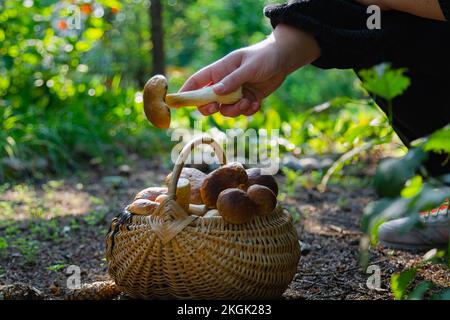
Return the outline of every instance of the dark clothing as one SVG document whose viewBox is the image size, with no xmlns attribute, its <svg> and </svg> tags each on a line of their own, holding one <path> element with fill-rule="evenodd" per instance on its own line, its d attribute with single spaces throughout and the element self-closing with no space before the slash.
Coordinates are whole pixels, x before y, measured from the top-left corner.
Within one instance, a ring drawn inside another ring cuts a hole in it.
<svg viewBox="0 0 450 320">
<path fill-rule="evenodd" d="M 366 21 L 370 15 L 366 11 L 366 7 L 349 0 L 311 0 L 309 1 L 296 1 L 280 5 L 267 6 L 264 11 L 265 15 L 270 18 L 273 28 L 279 23 L 284 23 L 306 31 L 314 35 L 321 49 L 321 57 L 312 64 L 323 69 L 333 68 L 361 70 L 383 62 L 390 62 L 394 68 L 406 68 L 412 84 L 402 96 L 393 99 L 393 128 L 407 147 L 412 141 L 425 136 L 450 123 L 450 22 L 443 22 L 426 19 L 395 11 L 383 11 L 381 15 L 381 29 L 368 30 Z M 431 155 L 427 165 L 432 174 L 450 173 L 450 163 L 442 167 L 444 156 Z M 450 18 L 450 0 L 439 0 L 445 17 Z M 387 113 L 387 104 L 379 98 L 375 98 L 377 103 L 383 111 Z"/>
</svg>

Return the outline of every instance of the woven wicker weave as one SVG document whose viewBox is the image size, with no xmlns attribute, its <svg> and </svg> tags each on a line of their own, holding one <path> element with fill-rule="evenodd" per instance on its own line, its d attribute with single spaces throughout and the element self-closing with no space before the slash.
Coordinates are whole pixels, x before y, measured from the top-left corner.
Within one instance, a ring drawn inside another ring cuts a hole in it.
<svg viewBox="0 0 450 320">
<path fill-rule="evenodd" d="M 182 150 L 174 168 L 172 181 L 169 187 L 169 196 L 152 216 L 141 216 L 131 215 L 126 209 L 121 216 L 113 219 L 110 231 L 107 236 L 107 257 L 109 272 L 119 288 L 133 297 L 140 298 L 224 299 L 269 299 L 279 297 L 286 289 L 295 274 L 300 256 L 300 249 L 296 232 L 289 215 L 279 205 L 271 215 L 264 217 L 256 217 L 247 223 L 240 225 L 227 224 L 220 216 L 204 217 L 189 215 L 174 201 L 177 182 L 185 161 L 191 150 L 200 143 L 211 144 L 222 164 L 226 162 L 223 152 L 216 142 L 210 138 L 202 138 L 193 141 Z"/>
</svg>

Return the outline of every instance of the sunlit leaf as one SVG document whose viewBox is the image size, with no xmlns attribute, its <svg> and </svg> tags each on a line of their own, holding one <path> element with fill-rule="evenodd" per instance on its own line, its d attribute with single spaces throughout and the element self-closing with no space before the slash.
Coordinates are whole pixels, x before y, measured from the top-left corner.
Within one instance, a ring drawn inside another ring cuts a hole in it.
<svg viewBox="0 0 450 320">
<path fill-rule="evenodd" d="M 417 273 L 417 269 L 413 268 L 412 268 L 402 272 L 392 275 L 391 280 L 391 290 L 394 295 L 395 299 L 399 300 L 401 299 L 406 295 L 408 287 L 415 277 Z"/>
<path fill-rule="evenodd" d="M 424 149 L 427 151 L 444 152 L 450 154 L 450 126 L 446 126 L 445 128 L 439 130 L 432 134 L 428 140 L 425 144 Z"/>
<path fill-rule="evenodd" d="M 423 184 L 423 180 L 422 176 L 417 175 L 407 181 L 405 185 L 405 187 L 401 192 L 401 196 L 406 198 L 410 198 L 416 195 L 421 191 Z"/>
<path fill-rule="evenodd" d="M 371 93 L 387 100 L 391 100 L 400 95 L 410 86 L 410 79 L 405 74 L 407 69 L 393 69 L 388 65 L 384 64 L 371 69 L 359 71 L 363 81 L 363 86 Z"/>
</svg>

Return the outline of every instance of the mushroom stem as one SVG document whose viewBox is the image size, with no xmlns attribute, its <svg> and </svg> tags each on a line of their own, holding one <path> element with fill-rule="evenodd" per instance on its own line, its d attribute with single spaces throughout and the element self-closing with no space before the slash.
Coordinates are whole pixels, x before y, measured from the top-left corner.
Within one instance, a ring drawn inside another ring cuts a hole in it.
<svg viewBox="0 0 450 320">
<path fill-rule="evenodd" d="M 232 104 L 238 101 L 242 98 L 242 88 L 240 87 L 235 91 L 226 95 L 217 95 L 213 90 L 213 86 L 209 86 L 196 90 L 183 92 L 171 94 L 166 94 L 165 101 L 168 106 L 174 108 L 178 108 L 186 106 L 198 106 L 205 105 L 210 103 L 215 102 L 226 104 Z"/>
<path fill-rule="evenodd" d="M 207 209 L 205 205 L 201 204 L 202 205 L 193 204 L 189 204 L 189 213 L 192 214 L 199 216 L 203 216 L 207 211 Z"/>
</svg>

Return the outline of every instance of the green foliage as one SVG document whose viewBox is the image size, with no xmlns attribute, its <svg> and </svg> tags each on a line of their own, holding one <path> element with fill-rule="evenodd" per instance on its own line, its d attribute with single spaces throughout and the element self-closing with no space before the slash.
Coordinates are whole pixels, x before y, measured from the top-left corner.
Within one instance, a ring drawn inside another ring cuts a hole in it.
<svg viewBox="0 0 450 320">
<path fill-rule="evenodd" d="M 449 125 L 439 130 L 438 130 L 431 135 L 428 140 L 425 144 L 424 149 L 426 151 L 433 151 L 437 153 L 445 153 L 450 154 L 450 125 Z"/>
<path fill-rule="evenodd" d="M 51 271 L 59 271 L 65 268 L 67 266 L 63 263 L 58 263 L 48 267 L 47 269 Z"/>
<path fill-rule="evenodd" d="M 82 14 L 82 30 L 72 30 L 65 26 L 69 1 L 46 3 L 35 1 L 33 7 L 25 9 L 23 2 L 7 0 L 3 3 L 0 15 L 1 33 L 5 36 L 0 46 L 0 72 L 2 80 L 0 84 L 0 179 L 16 172 L 26 172 L 41 179 L 45 171 L 63 172 L 71 168 L 79 168 L 80 164 L 92 163 L 108 165 L 116 159 L 124 159 L 128 153 L 138 151 L 148 156 L 159 148 L 164 148 L 164 143 L 150 143 L 161 138 L 163 134 L 146 130 L 148 126 L 142 112 L 142 105 L 139 99 L 138 89 L 130 84 L 135 83 L 134 75 L 123 71 L 133 71 L 128 61 L 146 61 L 138 58 L 117 63 L 115 59 L 108 60 L 108 54 L 131 58 L 122 51 L 117 52 L 110 47 L 111 39 L 123 26 L 118 21 L 110 2 L 86 4 L 100 8 L 103 15 L 97 18 L 94 10 Z M 124 38 L 121 43 L 123 50 L 127 47 Z M 135 5 L 130 10 L 138 11 Z"/>
<path fill-rule="evenodd" d="M 36 240 L 29 238 L 24 238 L 21 237 L 17 238 L 13 241 L 12 246 L 16 248 L 20 253 L 27 264 L 34 264 L 36 260 L 39 248 L 39 244 Z"/>
<path fill-rule="evenodd" d="M 412 149 L 405 157 L 398 159 L 391 158 L 381 161 L 377 169 L 374 179 L 374 186 L 380 196 L 387 197 L 394 197 L 398 196 L 404 187 L 407 180 L 411 178 L 417 170 L 421 164 L 426 158 L 426 154 L 422 149 L 418 148 L 419 149 Z"/>
<path fill-rule="evenodd" d="M 450 197 L 450 188 L 443 183 L 443 178 L 429 178 L 421 164 L 426 159 L 423 147 L 427 144 L 426 140 L 422 145 L 409 151 L 405 157 L 397 159 L 390 159 L 387 166 L 385 161 L 380 164 L 375 177 L 375 186 L 382 198 L 369 204 L 364 211 L 362 222 L 363 229 L 371 238 L 373 243 L 377 242 L 378 227 L 385 221 L 401 217 L 408 217 L 408 222 L 403 227 L 405 232 L 419 225 L 419 212 L 430 210 L 442 204 L 445 199 Z M 421 282 L 407 295 L 407 290 L 417 274 L 417 269 L 413 268 L 392 276 L 391 281 L 391 289 L 396 299 L 421 299 L 427 290 L 434 286 L 431 282 Z M 445 266 L 449 264 L 448 259 L 442 251 L 437 252 L 432 258 L 427 258 L 424 262 L 440 263 L 440 259 L 447 259 Z M 368 251 L 368 243 L 363 249 Z"/>
<path fill-rule="evenodd" d="M 363 242 L 361 256 L 366 258 L 364 262 L 367 263 L 368 249 L 370 244 L 378 241 L 378 228 L 384 222 L 391 219 L 402 217 L 408 217 L 408 222 L 404 227 L 404 232 L 418 226 L 419 212 L 439 206 L 446 198 L 450 197 L 450 187 L 444 184 L 446 177 L 441 177 L 440 179 L 430 178 L 423 166 L 428 151 L 443 152 L 450 152 L 449 126 L 437 131 L 423 141 L 415 148 L 411 149 L 403 158 L 389 158 L 380 162 L 373 180 L 373 185 L 381 198 L 369 204 L 364 210 L 361 223 L 363 229 L 371 240 Z M 363 87 L 376 96 L 383 98 L 388 102 L 389 110 L 389 122 L 392 123 L 392 100 L 403 93 L 410 84 L 410 80 L 404 75 L 407 70 L 403 69 L 392 70 L 389 65 L 382 65 L 370 70 L 363 70 L 360 74 L 363 80 Z M 416 276 L 419 268 L 412 268 L 391 276 L 391 289 L 395 299 L 421 299 L 428 290 L 433 287 L 433 283 L 428 281 L 421 282 L 408 293 L 408 289 Z M 446 296 L 444 294 L 435 298 Z M 446 256 L 441 253 L 440 257 Z"/>
<path fill-rule="evenodd" d="M 417 270 L 415 268 L 411 268 L 401 273 L 395 274 L 391 277 L 391 289 L 394 295 L 395 299 L 399 299 L 398 300 L 402 299 L 405 295 L 410 284 L 416 275 L 417 274 Z"/>
<path fill-rule="evenodd" d="M 363 86 L 371 93 L 388 101 L 389 101 L 402 94 L 410 86 L 410 79 L 405 75 L 406 69 L 393 69 L 387 64 L 382 64 L 374 68 L 366 70 L 363 70 L 359 73 L 363 81 Z"/>
<path fill-rule="evenodd" d="M 5 257 L 6 255 L 7 250 L 9 246 L 7 239 L 3 237 L 0 237 L 0 257 Z"/>
<path fill-rule="evenodd" d="M 151 73 L 151 48 L 148 12 L 148 2 L 119 1 L 35 1 L 31 7 L 24 8 L 25 2 L 8 0 L 1 3 L 0 28 L 0 179 L 27 177 L 44 178 L 47 172 L 63 173 L 89 165 L 104 167 L 126 159 L 131 152 L 147 157 L 167 153 L 170 146 L 166 133 L 150 127 L 142 112 L 141 87 Z M 355 78 L 350 71 L 321 71 L 310 66 L 289 77 L 278 91 L 266 100 L 263 112 L 251 118 L 226 119 L 219 115 L 207 118 L 191 110 L 178 110 L 173 120 L 174 126 L 192 126 L 195 120 L 202 120 L 206 129 L 216 127 L 223 129 L 236 127 L 249 128 L 284 128 L 283 134 L 290 143 L 304 145 L 304 152 L 340 152 L 352 147 L 353 141 L 333 141 L 347 131 L 356 138 L 358 124 L 369 122 L 378 115 L 365 106 L 347 106 L 345 112 L 336 107 L 346 103 L 333 101 L 333 108 L 325 112 L 306 111 L 316 105 L 339 96 L 361 97 L 363 92 L 354 86 Z M 163 2 L 168 73 L 172 90 L 176 90 L 192 72 L 238 48 L 261 40 L 272 30 L 267 19 L 260 13 L 267 0 L 226 2 L 196 1 Z M 70 4 L 81 8 L 81 30 L 71 29 L 68 23 Z"/>
</svg>

